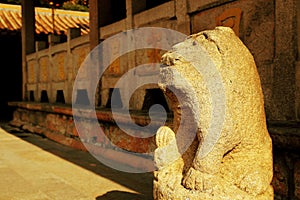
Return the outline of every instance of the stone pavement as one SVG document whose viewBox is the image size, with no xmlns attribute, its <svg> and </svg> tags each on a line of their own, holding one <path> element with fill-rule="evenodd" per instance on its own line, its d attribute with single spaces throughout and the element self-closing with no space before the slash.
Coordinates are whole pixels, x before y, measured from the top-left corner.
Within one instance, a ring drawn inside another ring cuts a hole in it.
<svg viewBox="0 0 300 200">
<path fill-rule="evenodd" d="M 152 183 L 153 177 L 151 173 L 139 174 L 131 174 L 117 171 L 103 165 L 95 159 L 87 152 L 79 151 L 59 144 L 37 135 L 26 133 L 2 123 L 0 130 L 0 200 L 83 200 L 139 200 L 152 199 Z"/>
</svg>

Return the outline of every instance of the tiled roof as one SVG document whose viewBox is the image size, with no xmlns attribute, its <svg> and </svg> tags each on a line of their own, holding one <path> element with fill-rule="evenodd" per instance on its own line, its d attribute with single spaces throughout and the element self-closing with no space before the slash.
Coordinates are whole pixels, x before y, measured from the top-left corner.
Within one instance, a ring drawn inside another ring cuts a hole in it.
<svg viewBox="0 0 300 200">
<path fill-rule="evenodd" d="M 65 34 L 68 28 L 81 28 L 81 34 L 87 34 L 89 31 L 89 12 L 70 11 L 58 9 L 55 9 L 55 32 L 59 34 L 62 30 Z M 0 4 L 0 30 L 16 31 L 20 31 L 22 24 L 21 7 L 20 5 Z M 46 8 L 35 8 L 36 30 L 37 34 L 43 33 L 47 34 L 53 32 L 52 17 L 52 9 Z"/>
</svg>

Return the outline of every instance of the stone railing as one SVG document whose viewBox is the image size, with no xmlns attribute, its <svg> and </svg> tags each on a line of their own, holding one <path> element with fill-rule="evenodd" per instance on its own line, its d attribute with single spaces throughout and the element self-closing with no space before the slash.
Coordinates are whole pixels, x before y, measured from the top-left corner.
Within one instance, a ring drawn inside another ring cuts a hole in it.
<svg viewBox="0 0 300 200">
<path fill-rule="evenodd" d="M 67 36 L 67 42 L 59 44 L 60 36 L 49 35 L 49 48 L 40 50 L 45 42 L 36 42 L 36 52 L 27 56 L 27 80 L 24 80 L 26 85 L 26 96 L 29 101 L 53 103 L 64 103 L 71 104 L 72 86 L 79 68 L 89 51 L 89 40 L 88 35 L 77 37 L 80 33 L 79 29 L 69 29 Z"/>
<path fill-rule="evenodd" d="M 50 35 L 48 39 L 49 47 L 45 49 L 47 43 L 43 42 L 36 42 L 36 52 L 27 56 L 27 71 L 25 71 L 27 79 L 23 80 L 25 87 L 25 101 L 55 103 L 60 103 L 71 104 L 74 81 L 76 78 L 78 70 L 90 51 L 89 40 L 88 35 L 80 36 L 80 31 L 77 29 L 69 29 L 67 35 L 67 42 L 60 43 L 60 36 Z M 129 29 L 146 26 L 165 27 L 176 28 L 173 18 L 176 16 L 175 9 L 175 1 L 169 1 L 159 6 L 126 17 L 126 18 L 100 28 L 100 40 L 102 41 L 113 35 L 123 32 Z M 113 62 L 105 72 L 102 77 L 99 92 L 96 96 L 96 106 L 101 107 L 106 107 L 112 91 L 116 83 L 123 74 L 136 66 L 148 63 L 159 63 L 161 55 L 166 51 L 160 51 L 149 49 L 148 50 L 138 51 L 122 56 Z M 150 95 L 154 92 L 156 94 L 158 87 L 154 85 L 148 85 L 140 88 L 135 92 L 129 107 L 134 110 L 142 110 L 145 95 Z M 137 71 L 137 76 L 141 76 L 149 78 L 158 73 L 158 69 L 151 66 L 144 71 Z M 111 47 L 108 57 L 120 54 L 121 42 L 117 38 Z M 149 34 L 149 39 L 153 40 L 153 36 Z M 118 88 L 121 94 L 123 88 Z M 156 13 L 154 16 L 150 13 Z M 130 20 L 135 23 L 129 23 Z M 149 15 L 154 17 L 149 18 Z"/>
</svg>

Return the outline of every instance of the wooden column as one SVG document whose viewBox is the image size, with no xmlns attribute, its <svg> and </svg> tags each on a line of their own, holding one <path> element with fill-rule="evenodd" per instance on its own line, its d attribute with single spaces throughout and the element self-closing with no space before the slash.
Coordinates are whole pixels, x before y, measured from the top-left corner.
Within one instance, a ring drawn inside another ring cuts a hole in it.
<svg viewBox="0 0 300 200">
<path fill-rule="evenodd" d="M 129 30 L 133 28 L 133 7 L 132 7 L 133 5 L 132 0 L 126 0 L 126 29 Z"/>
<path fill-rule="evenodd" d="M 126 0 L 126 29 L 129 30 L 133 29 L 134 28 L 133 15 L 133 1 L 131 0 Z M 136 64 L 135 55 L 136 57 L 136 52 L 133 52 L 127 55 L 128 62 L 127 66 L 127 70 L 134 68 Z M 127 36 L 128 44 L 126 45 L 130 45 L 132 46 L 128 48 L 133 48 L 134 44 L 135 46 L 134 42 L 131 37 L 133 37 L 129 34 L 127 34 Z"/>
<path fill-rule="evenodd" d="M 191 34 L 190 25 L 190 18 L 188 14 L 188 7 L 187 0 L 175 0 L 176 5 L 176 9 L 177 27 L 177 31 L 181 32 L 187 35 L 189 35 Z"/>
<path fill-rule="evenodd" d="M 298 49 L 297 47 L 298 53 L 298 59 L 296 60 L 300 61 L 300 1 L 296 1 L 296 5 L 297 21 L 297 43 L 298 45 L 297 44 Z"/>
<path fill-rule="evenodd" d="M 22 0 L 22 28 L 21 32 L 22 36 L 22 75 L 23 81 L 22 79 L 23 84 L 22 93 L 23 100 L 25 100 L 26 96 L 26 92 L 27 72 L 26 55 L 35 52 L 35 41 L 34 37 L 35 33 L 35 14 L 33 2 L 32 0 Z"/>
<path fill-rule="evenodd" d="M 295 109 L 296 101 L 295 103 L 296 82 L 295 78 L 296 74 L 295 64 L 297 51 L 296 32 L 296 0 L 276 0 L 275 5 L 275 20 L 275 59 L 273 73 L 273 89 L 272 100 L 274 104 L 274 110 L 275 116 L 271 116 L 272 120 L 295 120 L 296 114 Z"/>
<path fill-rule="evenodd" d="M 296 5 L 297 19 L 297 55 L 296 70 L 296 106 L 297 120 L 299 120 L 300 118 L 300 1 L 298 0 Z"/>
<path fill-rule="evenodd" d="M 100 40 L 100 1 L 104 1 L 102 0 L 90 0 L 89 3 L 89 9 L 90 29 L 89 35 L 90 43 L 90 51 L 91 51 L 99 44 Z M 99 80 L 99 83 L 97 88 L 96 96 L 95 102 L 95 106 L 101 105 L 101 94 L 102 80 Z M 99 73 L 103 70 L 102 69 L 98 69 L 95 67 L 91 73 L 90 75 Z M 92 58 L 95 62 L 99 62 L 98 57 L 97 59 L 98 54 L 97 56 L 96 54 L 96 58 Z M 88 94 L 88 95 L 91 100 L 91 94 Z M 94 85 L 90 85 L 91 89 L 93 86 Z M 99 71 L 96 70 L 101 70 Z"/>
<path fill-rule="evenodd" d="M 90 8 L 89 9 L 90 27 L 90 31 L 89 35 L 90 39 L 90 48 L 91 50 L 95 48 L 99 43 L 100 35 L 100 16 L 99 1 L 97 0 L 90 0 L 89 5 Z"/>
</svg>

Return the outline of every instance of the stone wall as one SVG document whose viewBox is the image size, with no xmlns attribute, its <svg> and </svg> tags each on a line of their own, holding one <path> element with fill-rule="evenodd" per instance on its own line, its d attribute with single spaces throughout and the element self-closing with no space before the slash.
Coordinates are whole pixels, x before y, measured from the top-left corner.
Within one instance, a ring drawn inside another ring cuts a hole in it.
<svg viewBox="0 0 300 200">
<path fill-rule="evenodd" d="M 100 28 L 100 37 L 103 41 L 110 36 L 132 28 L 152 26 L 168 28 L 182 32 L 188 35 L 194 33 L 220 25 L 232 27 L 235 32 L 250 50 L 256 62 L 261 79 L 265 102 L 265 108 L 270 132 L 274 146 L 274 178 L 273 183 L 277 199 L 300 198 L 300 159 L 296 151 L 299 147 L 300 137 L 299 129 L 300 97 L 299 55 L 300 43 L 297 39 L 300 34 L 300 3 L 295 0 L 258 0 L 254 1 L 244 0 L 170 0 L 156 7 L 146 10 L 136 11 L 135 0 L 127 0 L 127 14 L 126 18 Z M 36 47 L 36 53 L 27 56 L 27 80 L 24 80 L 27 87 L 27 100 L 33 101 L 34 106 L 37 102 L 56 103 L 71 104 L 73 82 L 80 66 L 89 51 L 89 38 L 85 36 L 76 38 L 76 32 L 69 31 L 67 43 L 55 44 L 55 37 L 49 39 L 51 45 L 48 49 L 40 50 Z M 113 62 L 102 78 L 99 87 L 99 92 L 96 96 L 99 115 L 98 120 L 103 122 L 106 131 L 119 146 L 128 150 L 137 151 L 149 151 L 153 148 L 153 141 L 147 141 L 147 145 L 139 145 L 142 141 L 132 141 L 124 136 L 113 123 L 106 120 L 105 115 L 111 90 L 122 75 L 129 70 L 141 64 L 156 61 L 152 58 L 159 58 L 163 52 L 151 50 L 137 51 L 119 58 Z M 27 106 L 31 104 L 26 102 L 26 107 L 22 104 L 12 104 L 12 106 L 19 107 L 15 114 L 15 122 L 23 125 L 27 123 L 34 127 L 45 125 L 46 129 L 62 134 L 66 138 L 73 138 L 74 129 L 64 125 L 71 123 L 71 114 L 60 113 L 45 111 L 45 107 L 41 107 L 38 111 Z M 159 87 L 150 85 L 139 88 L 133 95 L 129 107 L 137 113 L 141 113 L 145 100 L 146 93 Z M 142 71 L 137 71 L 137 76 L 151 77 L 156 70 L 146 69 Z M 111 54 L 118 53 L 119 41 L 116 41 Z M 29 117 L 36 119 L 46 118 L 49 123 L 38 121 L 32 121 Z M 52 130 L 53 127 L 61 127 L 60 130 Z M 55 125 L 56 120 L 63 125 Z M 65 133 L 66 126 L 70 133 Z M 139 116 L 146 116 L 143 114 L 135 114 Z M 138 120 L 143 121 L 145 117 Z M 44 96 L 47 91 L 47 98 Z"/>
<path fill-rule="evenodd" d="M 217 25 L 231 26 L 250 50 L 254 57 L 260 74 L 265 97 L 265 106 L 268 120 L 295 120 L 298 118 L 295 113 L 295 67 L 296 55 L 295 48 L 297 47 L 295 37 L 297 33 L 295 25 L 295 17 L 296 9 L 294 0 L 287 3 L 279 0 L 261 0 L 253 1 L 241 0 L 229 2 L 223 5 L 214 7 L 209 7 L 205 4 L 202 12 L 201 7 L 195 8 L 191 7 L 189 12 L 193 12 L 191 21 L 192 27 L 192 32 L 195 33 L 207 29 L 211 29 Z M 196 5 L 196 1 L 192 1 L 191 6 Z"/>
</svg>

